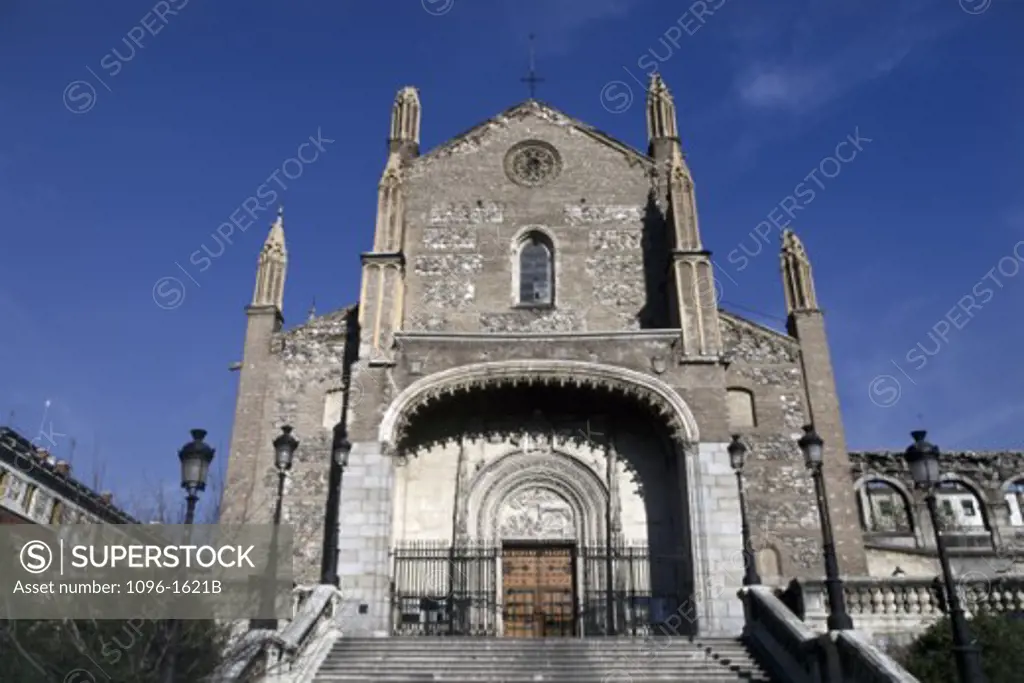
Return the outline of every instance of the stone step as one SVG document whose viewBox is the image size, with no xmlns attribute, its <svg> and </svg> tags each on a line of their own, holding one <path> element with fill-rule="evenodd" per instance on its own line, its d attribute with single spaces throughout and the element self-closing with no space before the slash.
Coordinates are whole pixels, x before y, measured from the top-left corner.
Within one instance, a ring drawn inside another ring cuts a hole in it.
<svg viewBox="0 0 1024 683">
<path fill-rule="evenodd" d="M 381 647 L 354 645 L 344 645 L 335 649 L 353 653 L 425 653 L 433 655 L 447 655 L 458 656 L 475 653 L 480 653 L 496 656 L 516 655 L 522 653 L 532 653 L 559 656 L 574 654 L 589 656 L 600 655 L 650 657 L 665 655 L 704 655 L 710 653 L 731 654 L 742 654 L 748 651 L 743 647 L 720 648 L 700 648 L 694 647 L 654 649 L 629 649 L 617 648 L 595 649 L 551 648 L 510 648 L 476 647 L 468 646 L 464 648 L 432 648 L 428 646 L 412 647 Z"/>
<path fill-rule="evenodd" d="M 735 641 L 720 643 L 702 641 L 690 643 L 686 641 L 674 644 L 656 643 L 651 644 L 640 641 L 633 641 L 626 643 L 609 642 L 604 644 L 587 641 L 543 641 L 507 643 L 498 642 L 505 639 L 483 639 L 467 642 L 452 643 L 441 640 L 421 639 L 414 641 L 401 641 L 389 643 L 387 639 L 370 639 L 364 640 L 342 639 L 341 643 L 362 649 L 372 649 L 376 648 L 393 650 L 418 649 L 427 649 L 432 651 L 503 650 L 517 651 L 527 649 L 531 651 L 544 650 L 577 651 L 658 651 L 701 650 L 708 648 L 716 650 L 746 650 L 743 645 Z"/>
<path fill-rule="evenodd" d="M 629 637 L 532 639 L 447 637 L 406 637 L 402 638 L 342 638 L 338 640 L 314 680 L 321 683 L 354 681 L 386 683 L 460 682 L 469 683 L 637 683 L 671 681 L 687 681 L 695 683 L 726 683 L 731 682 L 772 683 L 738 639 L 635 638 Z"/>
<path fill-rule="evenodd" d="M 358 667 L 367 668 L 378 667 L 382 664 L 393 665 L 397 664 L 408 667 L 444 669 L 478 669 L 482 666 L 489 667 L 507 667 L 521 669 L 564 669 L 569 670 L 576 667 L 585 667 L 589 669 L 614 669 L 623 671 L 672 668 L 699 669 L 724 669 L 733 666 L 744 668 L 742 664 L 725 663 L 720 659 L 669 659 L 642 661 L 629 661 L 610 659 L 574 659 L 569 661 L 557 659 L 545 659 L 534 657 L 521 657 L 517 659 L 490 659 L 485 657 L 460 659 L 433 659 L 426 657 L 412 657 L 342 658 L 325 660 L 324 668 Z"/>
<path fill-rule="evenodd" d="M 677 672 L 660 674 L 640 674 L 627 677 L 616 677 L 612 675 L 590 674 L 552 677 L 541 674 L 526 674 L 521 676 L 491 673 L 475 675 L 459 674 L 448 675 L 442 674 L 377 674 L 368 679 L 366 674 L 346 674 L 342 673 L 318 674 L 313 683 L 326 683 L 356 681 L 363 683 L 562 683 L 660 683 L 667 681 L 693 683 L 737 683 L 741 681 L 752 683 L 772 683 L 770 679 L 757 676 L 749 678 L 731 674 L 716 675 L 702 674 L 682 676 Z"/>
</svg>

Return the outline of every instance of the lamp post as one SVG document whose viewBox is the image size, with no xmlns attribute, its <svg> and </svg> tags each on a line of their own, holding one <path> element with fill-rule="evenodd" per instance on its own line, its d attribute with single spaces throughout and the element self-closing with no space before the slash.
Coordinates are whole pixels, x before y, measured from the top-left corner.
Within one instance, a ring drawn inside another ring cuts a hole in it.
<svg viewBox="0 0 1024 683">
<path fill-rule="evenodd" d="M 193 525 L 198 493 L 205 490 L 209 467 L 215 455 L 215 450 L 203 441 L 208 431 L 201 429 L 192 429 L 191 433 L 193 440 L 182 447 L 178 453 L 181 466 L 181 486 L 187 491 L 185 525 Z"/>
<path fill-rule="evenodd" d="M 761 579 L 757 573 L 753 553 L 747 509 L 744 481 L 742 472 L 745 462 L 747 448 L 740 439 L 740 434 L 732 435 L 732 440 L 728 447 L 730 462 L 736 474 L 738 485 L 741 520 L 741 533 L 744 546 L 743 554 L 744 562 L 744 572 L 743 585 L 757 585 L 761 583 Z"/>
<path fill-rule="evenodd" d="M 824 443 L 811 424 L 804 426 L 804 434 L 797 442 L 804 456 L 806 465 L 811 471 L 814 482 L 820 523 L 822 529 L 824 557 L 826 576 L 825 583 L 830 611 L 827 622 L 829 630 L 849 630 L 854 628 L 852 620 L 846 610 L 843 584 L 840 578 L 822 469 Z"/>
<path fill-rule="evenodd" d="M 338 561 L 338 536 L 340 528 L 340 492 L 344 471 L 348 464 L 352 446 L 347 436 L 347 429 L 345 423 L 345 410 L 343 410 L 342 419 L 333 428 L 332 453 L 328 486 L 328 501 L 325 524 L 324 554 L 322 564 L 321 583 L 337 586 L 340 582 L 337 571 Z"/>
<path fill-rule="evenodd" d="M 281 522 L 283 493 L 286 476 L 292 465 L 294 454 L 300 442 L 292 434 L 293 428 L 287 424 L 281 428 L 282 432 L 273 442 L 275 454 L 275 466 L 278 472 L 278 487 L 275 507 L 274 522 L 275 527 L 279 526 Z"/>
<path fill-rule="evenodd" d="M 946 598 L 950 615 L 955 657 L 961 683 L 986 683 L 987 679 L 983 670 L 980 651 L 974 643 L 958 593 L 953 584 L 953 578 L 944 537 L 939 528 L 939 519 L 935 492 L 941 482 L 939 459 L 940 452 L 938 447 L 925 441 L 927 431 L 919 430 L 911 433 L 914 442 L 906 451 L 905 455 L 916 486 L 926 492 L 926 502 L 935 537 L 938 554 L 943 574 Z"/>
<path fill-rule="evenodd" d="M 275 503 L 270 554 L 268 560 L 267 583 L 261 594 L 261 614 L 273 613 L 274 609 L 279 559 L 278 555 L 279 531 L 281 523 L 284 489 L 287 472 L 291 469 L 295 452 L 300 442 L 292 434 L 293 428 L 288 424 L 281 428 L 282 434 L 274 439 L 275 465 L 278 475 L 278 483 Z M 254 621 L 253 627 L 276 630 L 278 623 L 276 618 L 265 617 Z"/>
<path fill-rule="evenodd" d="M 181 469 L 181 486 L 186 492 L 186 512 L 184 524 L 190 527 L 194 522 L 195 511 L 199 493 L 205 490 L 209 468 L 216 451 L 204 441 L 208 431 L 194 428 L 191 432 L 192 440 L 184 445 L 178 452 Z M 176 663 L 179 645 L 179 625 L 177 620 L 168 620 L 166 625 L 168 653 L 163 665 L 163 683 L 173 683 L 175 677 Z M 186 544 L 190 541 L 186 538 Z"/>
</svg>

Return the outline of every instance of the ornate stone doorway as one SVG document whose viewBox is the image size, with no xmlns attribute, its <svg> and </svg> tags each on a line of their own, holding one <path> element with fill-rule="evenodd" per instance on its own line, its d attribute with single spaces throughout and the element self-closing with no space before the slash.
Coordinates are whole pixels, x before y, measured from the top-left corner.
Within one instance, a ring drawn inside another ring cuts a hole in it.
<svg viewBox="0 0 1024 683">
<path fill-rule="evenodd" d="M 502 544 L 503 633 L 505 637 L 567 637 L 575 634 L 576 611 L 574 546 L 567 544 L 512 543 Z"/>
</svg>

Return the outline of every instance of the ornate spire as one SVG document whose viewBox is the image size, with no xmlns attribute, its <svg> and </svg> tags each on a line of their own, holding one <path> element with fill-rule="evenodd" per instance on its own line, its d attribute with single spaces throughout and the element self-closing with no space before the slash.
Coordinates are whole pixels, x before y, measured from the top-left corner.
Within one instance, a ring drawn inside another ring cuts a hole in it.
<svg viewBox="0 0 1024 683">
<path fill-rule="evenodd" d="M 392 152 L 389 156 L 380 182 L 378 186 L 378 207 L 374 251 L 392 252 L 400 250 L 403 237 L 402 225 L 404 212 L 402 190 L 402 163 L 400 153 Z"/>
<path fill-rule="evenodd" d="M 676 111 L 673 99 L 660 74 L 656 73 L 651 75 L 647 96 L 647 116 L 649 139 L 650 143 L 660 139 L 678 140 Z"/>
<path fill-rule="evenodd" d="M 393 105 L 389 141 L 389 147 L 394 150 L 400 147 L 408 147 L 414 150 L 418 150 L 420 139 L 421 107 L 418 91 L 414 87 L 408 86 L 398 91 Z"/>
<path fill-rule="evenodd" d="M 815 311 L 819 310 L 816 298 L 812 273 L 810 262 L 803 244 L 793 230 L 784 230 L 782 237 L 781 264 L 787 309 L 788 314 L 803 311 Z"/>
<path fill-rule="evenodd" d="M 283 295 L 287 261 L 282 207 L 279 208 L 277 217 L 272 225 L 259 257 L 256 284 L 252 306 L 274 306 L 279 312 L 283 310 Z"/>
</svg>

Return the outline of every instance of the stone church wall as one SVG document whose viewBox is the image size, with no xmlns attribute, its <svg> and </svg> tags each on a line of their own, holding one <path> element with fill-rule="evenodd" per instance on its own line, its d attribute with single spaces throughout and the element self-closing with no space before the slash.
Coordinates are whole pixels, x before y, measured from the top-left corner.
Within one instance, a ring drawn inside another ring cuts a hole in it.
<svg viewBox="0 0 1024 683">
<path fill-rule="evenodd" d="M 749 449 L 744 473 L 754 548 L 759 551 L 762 578 L 768 582 L 777 571 L 787 578 L 818 575 L 821 571 L 820 530 L 813 483 L 796 442 L 807 419 L 798 345 L 795 341 L 723 313 L 721 321 L 725 349 L 732 361 L 726 373 L 728 387 L 750 391 L 754 395 L 755 426 L 734 430 L 742 435 Z"/>
<path fill-rule="evenodd" d="M 294 428 L 293 434 L 300 442 L 286 481 L 282 509 L 282 522 L 293 526 L 295 537 L 294 572 L 298 583 L 317 582 L 320 575 L 324 531 L 323 524 L 326 503 L 332 436 L 330 427 L 340 418 L 341 401 L 330 401 L 328 396 L 341 390 L 347 329 L 344 310 L 317 319 L 307 325 L 276 334 L 271 340 L 272 364 L 267 370 L 267 392 L 263 404 L 263 415 L 258 424 L 238 424 L 235 429 L 254 429 L 259 431 L 261 445 L 270 455 L 261 461 L 267 464 L 259 474 L 267 495 L 266 511 L 253 510 L 257 514 L 272 514 L 278 475 L 273 467 L 272 442 L 280 433 L 280 427 L 287 424 Z M 325 405 L 332 405 L 338 414 L 325 417 Z"/>
<path fill-rule="evenodd" d="M 636 329 L 648 295 L 645 279 L 644 246 L 645 206 L 650 185 L 645 167 L 567 125 L 533 116 L 496 124 L 479 137 L 416 160 L 409 169 L 405 189 L 408 288 L 405 303 L 406 329 L 476 332 L 566 332 L 599 329 Z M 513 240 L 530 228 L 541 230 L 551 238 L 555 248 L 555 308 L 543 310 L 515 309 Z M 506 177 L 504 158 L 511 146 L 525 139 L 541 140 L 552 144 L 561 156 L 561 172 L 546 186 L 523 188 Z"/>
</svg>

